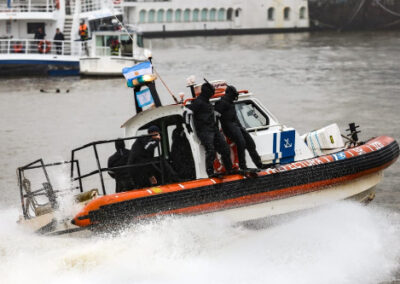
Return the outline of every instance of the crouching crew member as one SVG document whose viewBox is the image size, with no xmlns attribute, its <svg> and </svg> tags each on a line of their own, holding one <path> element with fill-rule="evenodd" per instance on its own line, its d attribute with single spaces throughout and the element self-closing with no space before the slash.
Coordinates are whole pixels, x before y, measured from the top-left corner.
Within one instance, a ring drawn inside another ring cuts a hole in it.
<svg viewBox="0 0 400 284">
<path fill-rule="evenodd" d="M 158 144 L 161 138 L 160 134 L 160 130 L 157 126 L 153 125 L 148 128 L 148 134 L 151 134 L 152 136 L 141 137 L 136 140 L 132 146 L 128 160 L 128 165 L 149 162 L 153 159 L 154 155 L 154 151 Z M 135 188 L 149 187 L 157 184 L 156 169 L 151 165 L 145 165 L 141 166 L 133 167 L 129 169 L 131 176 L 135 184 Z"/>
<path fill-rule="evenodd" d="M 221 154 L 223 163 L 227 172 L 228 173 L 232 172 L 232 162 L 230 158 L 230 152 L 228 144 L 216 125 L 214 109 L 209 100 L 214 94 L 215 90 L 213 86 L 206 81 L 201 87 L 201 93 L 191 104 L 186 106 L 188 109 L 184 115 L 186 120 L 192 113 L 193 116 L 194 126 L 198 137 L 205 149 L 206 153 L 206 171 L 209 177 L 213 177 L 217 176 L 214 172 L 213 163 L 216 155 L 216 151 Z"/>
<path fill-rule="evenodd" d="M 121 192 L 132 189 L 133 185 L 129 172 L 127 168 L 117 169 L 109 170 L 108 172 L 111 177 L 115 179 L 116 185 L 116 190 L 115 188 L 116 193 Z M 128 161 L 129 154 L 129 150 L 125 148 L 124 140 L 116 140 L 115 143 L 116 152 L 111 156 L 109 157 L 108 162 L 108 168 L 112 168 L 117 167 L 126 166 Z"/>
<path fill-rule="evenodd" d="M 228 86 L 223 97 L 215 103 L 215 109 L 220 119 L 222 128 L 225 135 L 233 141 L 237 145 L 237 149 L 239 164 L 240 169 L 245 170 L 247 169 L 245 154 L 245 149 L 247 149 L 254 164 L 259 168 L 263 167 L 260 157 L 256 150 L 256 146 L 251 136 L 250 135 L 241 124 L 238 118 L 236 113 L 234 101 L 238 99 L 238 93 L 234 86 Z"/>
</svg>

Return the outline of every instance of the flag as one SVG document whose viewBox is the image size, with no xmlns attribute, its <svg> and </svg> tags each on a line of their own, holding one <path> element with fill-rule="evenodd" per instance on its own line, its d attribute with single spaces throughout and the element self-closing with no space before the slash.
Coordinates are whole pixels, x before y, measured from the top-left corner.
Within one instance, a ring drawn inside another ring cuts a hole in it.
<svg viewBox="0 0 400 284">
<path fill-rule="evenodd" d="M 139 107 L 143 108 L 144 107 L 149 105 L 154 104 L 154 101 L 151 93 L 149 88 L 146 88 L 142 90 L 137 92 L 136 93 L 136 99 Z"/>
<path fill-rule="evenodd" d="M 145 62 L 140 63 L 130 67 L 123 68 L 122 73 L 126 79 L 129 86 L 129 82 L 133 81 L 132 80 L 144 75 L 152 74 L 153 73 L 152 69 L 152 65 L 149 61 L 145 61 Z"/>
</svg>

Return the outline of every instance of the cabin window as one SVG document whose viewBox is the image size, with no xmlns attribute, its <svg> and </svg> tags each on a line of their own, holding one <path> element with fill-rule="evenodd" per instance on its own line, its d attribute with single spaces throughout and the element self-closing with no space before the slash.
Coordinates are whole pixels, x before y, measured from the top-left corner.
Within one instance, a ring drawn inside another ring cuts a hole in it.
<svg viewBox="0 0 400 284">
<path fill-rule="evenodd" d="M 210 11 L 209 20 L 211 21 L 215 21 L 216 19 L 216 9 L 211 9 Z"/>
<path fill-rule="evenodd" d="M 306 17 L 306 8 L 305 7 L 301 7 L 300 9 L 299 18 L 301 19 L 305 19 Z"/>
<path fill-rule="evenodd" d="M 173 15 L 173 11 L 172 9 L 168 9 L 167 12 L 166 17 L 166 21 L 168 22 L 172 22 Z"/>
<path fill-rule="evenodd" d="M 284 10 L 284 20 L 290 20 L 290 9 L 289 7 L 285 7 Z"/>
<path fill-rule="evenodd" d="M 253 102 L 249 101 L 242 101 L 235 104 L 236 111 L 240 122 L 241 122 L 242 126 L 246 128 L 254 128 L 259 127 L 266 126 L 269 124 L 269 120 L 268 116 L 261 111 Z"/>
<path fill-rule="evenodd" d="M 190 22 L 190 9 L 185 9 L 184 14 L 184 22 Z"/>
<path fill-rule="evenodd" d="M 137 34 L 137 46 L 141 48 L 142 48 L 144 47 L 143 38 L 142 34 Z"/>
<path fill-rule="evenodd" d="M 130 35 L 122 35 L 120 36 L 121 42 L 121 55 L 124 56 L 132 56 L 132 39 L 128 36 Z"/>
<path fill-rule="evenodd" d="M 43 23 L 27 23 L 27 33 L 30 34 L 34 34 L 38 31 L 38 27 L 39 29 L 40 27 L 45 34 L 45 24 Z"/>
<path fill-rule="evenodd" d="M 223 8 L 219 9 L 218 14 L 218 21 L 224 21 L 225 19 L 225 10 L 226 9 Z"/>
<path fill-rule="evenodd" d="M 137 131 L 136 135 L 146 135 L 148 127 L 152 125 L 157 125 L 161 130 L 161 147 L 162 155 L 165 160 L 164 168 L 165 172 L 165 183 L 172 182 L 171 175 L 167 173 L 171 168 L 175 173 L 177 178 L 181 181 L 194 179 L 196 177 L 194 160 L 190 143 L 184 131 L 181 130 L 185 129 L 182 117 L 181 115 L 170 115 L 172 116 L 163 117 L 152 121 L 143 126 Z M 158 153 L 155 149 L 154 157 L 158 157 Z M 184 165 L 181 165 L 183 161 Z"/>
<path fill-rule="evenodd" d="M 195 22 L 199 21 L 199 9 L 194 9 L 193 14 L 193 21 Z"/>
<path fill-rule="evenodd" d="M 272 7 L 271 6 L 268 10 L 267 15 L 269 21 L 273 21 L 275 18 L 275 9 Z"/>
</svg>

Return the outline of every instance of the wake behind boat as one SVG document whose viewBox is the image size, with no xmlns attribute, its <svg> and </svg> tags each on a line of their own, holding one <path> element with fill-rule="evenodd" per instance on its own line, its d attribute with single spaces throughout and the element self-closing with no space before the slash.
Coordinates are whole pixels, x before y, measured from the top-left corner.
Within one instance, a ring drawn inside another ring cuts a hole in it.
<svg viewBox="0 0 400 284">
<path fill-rule="evenodd" d="M 47 234 L 80 234 L 112 230 L 123 225 L 167 215 L 190 215 L 205 214 L 220 215 L 235 222 L 251 220 L 295 212 L 350 198 L 366 203 L 374 199 L 374 188 L 382 179 L 384 169 L 396 161 L 399 155 L 398 143 L 392 137 L 382 136 L 359 142 L 357 126 L 351 123 L 348 136 L 342 135 L 337 125 L 333 124 L 301 136 L 294 128 L 285 126 L 251 93 L 243 89 L 234 105 L 240 122 L 253 139 L 265 168 L 258 171 L 241 171 L 226 173 L 218 155 L 214 160 L 214 171 L 220 174 L 210 179 L 206 171 L 205 151 L 196 133 L 188 131 L 191 126 L 185 123 L 183 117 L 185 105 L 190 105 L 193 99 L 182 100 L 175 104 L 150 108 L 135 115 L 123 124 L 126 138 L 121 139 L 130 143 L 140 139 L 150 126 L 156 126 L 160 129 L 161 139 L 158 144 L 155 158 L 148 162 L 111 168 L 102 166 L 109 155 L 102 157 L 99 148 L 120 139 L 96 141 L 72 150 L 70 161 L 48 164 L 41 159 L 18 169 L 22 209 L 21 223 L 30 227 L 37 232 Z M 126 168 L 133 169 L 140 172 L 147 165 L 152 165 L 157 171 L 157 185 L 115 193 L 107 184 L 104 172 Z M 76 205 L 73 215 L 60 218 L 57 209 L 66 191 L 55 187 L 50 172 L 51 167 L 69 164 L 73 191 L 80 191 L 75 197 Z M 188 163 L 177 165 L 173 151 L 176 147 L 173 133 L 177 128 L 182 129 L 182 134 L 190 146 L 185 153 L 180 153 Z M 84 161 L 78 159 L 78 153 L 93 149 L 95 162 L 91 170 L 82 172 L 81 166 Z M 140 74 L 131 84 L 148 86 L 151 91 L 155 76 Z M 223 81 L 213 81 L 216 91 L 210 102 L 215 103 L 225 92 L 227 84 Z M 43 170 L 44 181 L 34 185 L 27 173 L 38 169 Z M 189 170 L 176 181 L 170 176 L 167 169 L 172 164 L 179 173 L 179 166 Z M 236 145 L 230 143 L 232 161 L 237 169 L 238 159 Z M 193 98 L 199 94 L 200 85 L 191 84 Z M 247 163 L 254 166 L 248 156 Z M 144 93 L 135 89 L 136 95 Z"/>
</svg>

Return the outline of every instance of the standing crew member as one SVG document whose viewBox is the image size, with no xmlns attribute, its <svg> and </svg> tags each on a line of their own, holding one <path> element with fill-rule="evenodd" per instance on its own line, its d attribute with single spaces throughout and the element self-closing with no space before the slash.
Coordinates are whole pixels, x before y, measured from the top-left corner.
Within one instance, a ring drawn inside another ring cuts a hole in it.
<svg viewBox="0 0 400 284">
<path fill-rule="evenodd" d="M 217 113 L 220 117 L 221 124 L 224 134 L 232 140 L 237 145 L 237 149 L 239 164 L 240 169 L 245 170 L 247 169 L 245 154 L 245 149 L 247 149 L 250 155 L 253 162 L 258 168 L 262 168 L 262 163 L 259 155 L 256 150 L 256 146 L 251 136 L 250 135 L 241 124 L 237 116 L 234 101 L 238 99 L 238 93 L 235 87 L 231 86 L 228 86 L 225 91 L 225 95 L 215 104 L 215 109 Z"/>
<path fill-rule="evenodd" d="M 64 41 L 64 36 L 62 32 L 61 32 L 59 28 L 56 29 L 56 35 L 55 33 L 54 40 L 59 42 L 55 42 L 55 43 L 57 54 L 62 54 L 62 43 L 58 41 Z"/>
<path fill-rule="evenodd" d="M 82 45 L 83 49 L 84 49 L 87 56 L 89 56 L 89 53 L 87 45 L 88 35 L 88 30 L 87 25 L 86 25 L 84 20 L 82 20 L 79 27 L 79 31 L 78 31 L 81 41 L 85 42 Z"/>
<path fill-rule="evenodd" d="M 214 94 L 215 90 L 213 86 L 207 81 L 201 87 L 201 93 L 191 104 L 186 106 L 189 110 L 189 116 L 192 111 L 196 133 L 202 144 L 205 148 L 206 154 L 206 171 L 209 177 L 213 177 L 217 176 L 214 172 L 213 163 L 216 155 L 216 151 L 221 154 L 224 166 L 227 172 L 228 173 L 232 172 L 232 162 L 230 158 L 230 152 L 229 147 L 225 139 L 217 127 L 214 114 L 214 109 L 209 100 Z M 187 117 L 188 111 L 184 114 L 185 118 Z"/>
<path fill-rule="evenodd" d="M 85 20 L 82 20 L 79 27 L 79 34 L 81 41 L 86 41 L 88 38 L 88 30 L 87 26 L 84 21 Z"/>
<path fill-rule="evenodd" d="M 127 165 L 128 159 L 130 152 L 125 146 L 124 140 L 115 140 L 115 147 L 116 151 L 113 155 L 109 157 L 108 162 L 108 168 L 118 167 Z M 116 169 L 108 171 L 110 176 L 115 179 L 116 185 L 115 193 L 121 192 L 132 189 L 133 185 L 130 178 L 129 169 L 125 168 L 126 169 Z"/>
<path fill-rule="evenodd" d="M 140 137 L 136 140 L 132 146 L 129 156 L 127 165 L 130 165 L 148 162 L 152 160 L 154 156 L 154 150 L 157 146 L 161 138 L 160 134 L 160 130 L 157 126 L 153 125 L 148 128 L 148 134 L 151 134 L 153 136 Z M 151 165 L 145 165 L 141 166 L 133 167 L 129 169 L 130 174 L 135 184 L 135 188 L 139 188 L 148 187 L 157 184 L 157 180 L 155 176 L 155 168 Z"/>
</svg>

